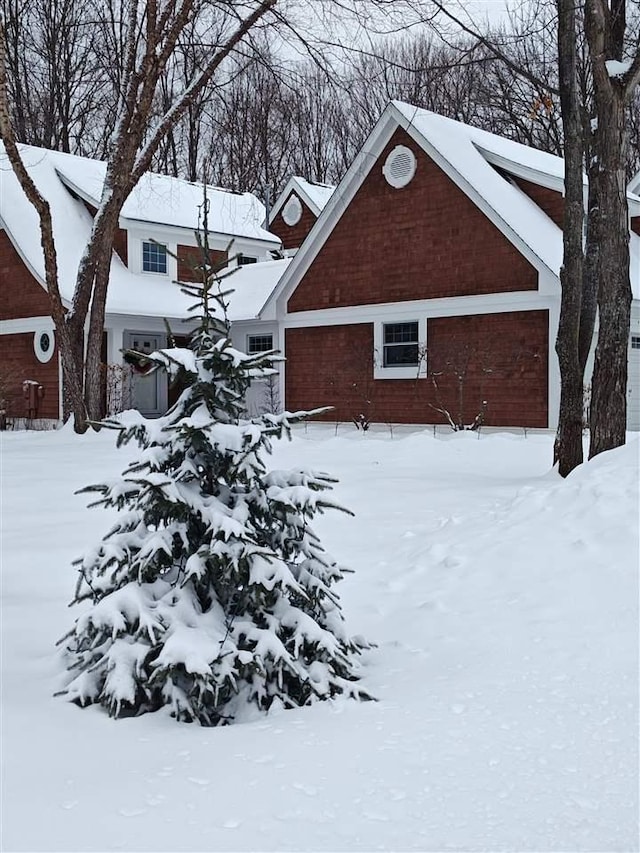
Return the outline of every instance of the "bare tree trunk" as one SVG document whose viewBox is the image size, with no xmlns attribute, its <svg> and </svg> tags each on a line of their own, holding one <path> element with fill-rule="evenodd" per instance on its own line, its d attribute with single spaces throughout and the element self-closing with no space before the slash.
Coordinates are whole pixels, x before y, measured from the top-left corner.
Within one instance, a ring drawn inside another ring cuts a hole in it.
<svg viewBox="0 0 640 853">
<path fill-rule="evenodd" d="M 629 273 L 629 234 L 625 168 L 626 148 L 625 105 L 619 94 L 605 98 L 596 90 L 596 101 L 598 105 L 598 143 L 596 149 L 598 168 L 596 183 L 601 227 L 599 253 L 597 261 L 599 329 L 592 384 L 589 457 L 624 444 L 626 435 L 628 348 L 632 296 Z"/>
<path fill-rule="evenodd" d="M 160 143 L 197 101 L 222 64 L 263 17 L 275 7 L 277 0 L 255 0 L 246 9 L 246 18 L 227 10 L 235 25 L 216 48 L 208 51 L 203 61 L 160 117 L 155 116 L 153 108 L 159 82 L 184 31 L 198 19 L 203 6 L 195 0 L 185 0 L 180 4 L 149 0 L 143 4 L 133 2 L 126 7 L 127 19 L 119 24 L 124 36 L 122 40 L 122 75 L 115 129 L 110 138 L 105 181 L 100 206 L 95 216 L 91 236 L 78 269 L 71 309 L 66 312 L 60 296 L 55 250 L 49 205 L 34 185 L 22 161 L 16 144 L 9 111 L 6 74 L 6 36 L 4 22 L 0 18 L 0 131 L 13 169 L 27 197 L 37 210 L 40 220 L 48 292 L 63 362 L 64 396 L 68 408 L 74 412 L 76 431 L 86 431 L 88 418 L 98 420 L 102 413 L 102 377 L 100 361 L 112 249 L 122 207 L 129 194 L 149 167 Z M 59 7 L 62 14 L 75 7 L 68 1 Z M 88 313 L 90 319 L 85 351 L 84 333 Z"/>
<path fill-rule="evenodd" d="M 565 203 L 563 237 L 563 264 L 560 272 L 561 290 L 561 306 L 556 348 L 559 362 L 561 385 L 559 420 L 554 449 L 554 460 L 561 476 L 565 477 L 583 461 L 582 434 L 583 399 L 583 369 L 580 362 L 579 349 L 583 275 L 582 229 L 584 216 L 583 187 L 583 157 L 582 116 L 579 98 L 577 70 L 576 27 L 574 0 L 558 0 L 558 48 L 561 104 L 565 146 Z"/>
<path fill-rule="evenodd" d="M 634 57 L 624 64 L 626 19 L 625 0 L 587 0 L 585 7 L 585 27 L 593 76 L 595 119 L 592 179 L 597 214 L 599 251 L 595 263 L 598 285 L 599 330 L 592 384 L 589 457 L 624 444 L 626 439 L 627 385 L 627 354 L 632 296 L 629 265 L 629 230 L 626 188 L 626 164 L 628 143 L 627 110 L 640 79 L 640 49 L 636 45 Z"/>
</svg>

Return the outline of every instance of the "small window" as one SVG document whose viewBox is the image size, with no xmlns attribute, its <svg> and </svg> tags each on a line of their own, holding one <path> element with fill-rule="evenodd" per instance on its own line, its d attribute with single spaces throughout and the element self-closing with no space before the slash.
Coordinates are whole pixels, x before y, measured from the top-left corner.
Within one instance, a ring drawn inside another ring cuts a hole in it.
<svg viewBox="0 0 640 853">
<path fill-rule="evenodd" d="M 418 366 L 419 362 L 418 341 L 418 321 L 399 323 L 385 324 L 383 328 L 383 366 L 386 368 L 414 366 Z"/>
<path fill-rule="evenodd" d="M 631 338 L 631 349 L 636 349 L 640 350 L 640 336 L 632 335 Z"/>
<path fill-rule="evenodd" d="M 158 243 L 143 241 L 142 262 L 142 267 L 144 272 L 167 274 L 167 253 L 166 246 Z"/>
<path fill-rule="evenodd" d="M 253 264 L 257 263 L 257 258 L 255 257 L 239 254 L 238 257 L 238 265 L 246 265 Z"/>
<path fill-rule="evenodd" d="M 273 349 L 273 334 L 264 334 L 260 335 L 247 335 L 247 354 L 255 354 L 269 351 Z"/>
</svg>

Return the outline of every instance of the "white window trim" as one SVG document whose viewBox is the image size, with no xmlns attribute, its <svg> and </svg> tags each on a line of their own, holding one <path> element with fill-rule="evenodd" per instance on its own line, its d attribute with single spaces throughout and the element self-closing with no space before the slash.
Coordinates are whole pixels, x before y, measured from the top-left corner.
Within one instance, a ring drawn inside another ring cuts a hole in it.
<svg viewBox="0 0 640 853">
<path fill-rule="evenodd" d="M 274 349 L 274 337 L 273 332 L 264 332 L 258 331 L 256 332 L 247 333 L 245 337 L 245 352 L 248 354 L 259 354 L 259 352 L 265 352 L 270 351 Z M 249 347 L 249 339 L 259 337 L 268 337 L 269 335 L 271 338 L 271 346 L 268 350 L 264 350 L 258 351 L 251 353 Z"/>
<path fill-rule="evenodd" d="M 53 356 L 55 349 L 55 337 L 53 329 L 43 329 L 35 332 L 34 337 L 34 352 L 39 362 L 44 364 L 50 361 Z M 49 348 L 45 351 L 42 347 L 41 342 L 44 335 L 49 336 Z"/>
<path fill-rule="evenodd" d="M 145 275 L 161 276 L 165 277 L 169 275 L 170 269 L 170 262 L 171 256 L 169 253 L 170 246 L 166 243 L 155 239 L 143 238 L 140 244 L 140 270 Z M 149 270 L 144 269 L 144 243 L 149 243 L 164 247 L 166 251 L 166 271 L 164 272 Z"/>
<path fill-rule="evenodd" d="M 414 316 L 396 317 L 375 321 L 374 326 L 374 379 L 421 379 L 427 376 L 426 350 L 427 344 L 427 319 L 424 315 L 422 318 Z M 418 352 L 419 364 L 403 367 L 384 367 L 383 359 L 384 326 L 390 323 L 405 323 L 418 321 Z"/>
</svg>

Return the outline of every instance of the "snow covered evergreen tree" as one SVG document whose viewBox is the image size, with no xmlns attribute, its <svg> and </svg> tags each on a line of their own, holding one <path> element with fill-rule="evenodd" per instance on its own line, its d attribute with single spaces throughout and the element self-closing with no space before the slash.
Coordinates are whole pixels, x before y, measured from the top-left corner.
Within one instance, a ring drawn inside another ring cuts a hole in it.
<svg viewBox="0 0 640 853">
<path fill-rule="evenodd" d="M 291 425 L 307 413 L 266 414 L 249 420 L 243 417 L 245 394 L 252 379 L 272 373 L 275 353 L 245 355 L 232 347 L 220 279 L 205 262 L 201 285 L 184 285 L 184 289 L 199 299 L 201 319 L 188 349 L 168 348 L 148 357 L 156 369 L 164 369 L 186 389 L 166 415 L 152 421 L 132 412 L 106 424 L 119 430 L 118 445 L 136 441 L 141 452 L 116 481 L 83 489 L 101 496 L 93 505 L 118 508 L 117 522 L 98 545 L 78 560 L 79 578 L 73 603 L 90 603 L 61 641 L 68 670 L 62 695 L 82 706 L 99 703 L 113 716 L 131 716 L 166 708 L 176 719 L 210 725 L 232 722 L 249 703 L 266 712 L 276 702 L 289 709 L 339 695 L 369 698 L 358 682 L 358 655 L 363 643 L 348 636 L 334 586 L 343 572 L 325 550 L 310 524 L 317 512 L 338 506 L 326 495 L 333 481 L 328 475 L 304 471 L 268 471 L 264 461 L 273 440 L 289 434 Z"/>
</svg>

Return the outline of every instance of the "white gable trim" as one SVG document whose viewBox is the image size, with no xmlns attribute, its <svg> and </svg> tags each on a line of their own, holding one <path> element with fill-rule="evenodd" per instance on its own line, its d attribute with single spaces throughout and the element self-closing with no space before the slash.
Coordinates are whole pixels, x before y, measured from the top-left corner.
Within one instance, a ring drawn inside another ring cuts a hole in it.
<svg viewBox="0 0 640 853">
<path fill-rule="evenodd" d="M 487 162 L 514 176 L 554 191 L 560 192 L 564 197 L 564 179 L 536 169 L 490 151 L 475 140 L 471 142 L 481 154 Z M 583 183 L 586 187 L 587 181 L 586 175 L 583 175 Z"/>
<path fill-rule="evenodd" d="M 554 271 L 548 266 L 496 211 L 476 189 L 472 184 L 468 182 L 430 142 L 398 111 L 398 123 L 458 187 L 501 232 L 540 273 L 546 271 L 554 275 Z M 537 209 L 537 205 L 519 188 L 513 187 Z M 392 109 L 397 110 L 393 103 Z"/>
<path fill-rule="evenodd" d="M 308 194 L 299 180 L 297 176 L 292 176 L 287 183 L 284 189 L 278 197 L 269 214 L 268 226 L 270 226 L 275 218 L 281 210 L 292 193 L 297 194 L 311 212 L 317 217 L 321 214 L 322 210 Z"/>
<path fill-rule="evenodd" d="M 540 281 L 553 281 L 557 287 L 557 275 L 522 239 L 482 196 L 416 128 L 392 102 L 387 107 L 349 169 L 294 258 L 293 262 L 266 303 L 260 315 L 263 320 L 286 315 L 286 303 L 304 276 L 339 220 L 379 158 L 384 148 L 397 128 L 402 128 L 418 145 L 538 271 Z M 519 188 L 513 187 L 533 206 L 539 209 Z"/>
<path fill-rule="evenodd" d="M 286 314 L 286 302 L 308 269 L 379 157 L 397 127 L 396 123 L 387 108 L 374 128 L 364 146 L 357 155 L 293 259 L 291 264 L 265 304 L 260 314 L 261 319 L 273 319 Z"/>
<path fill-rule="evenodd" d="M 57 167 L 53 167 L 58 178 L 65 187 L 67 189 L 84 201 L 97 209 L 100 207 L 100 200 L 93 197 L 75 184 L 73 180 Z"/>
</svg>

